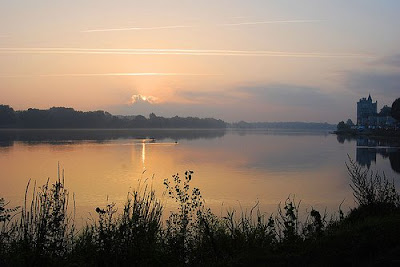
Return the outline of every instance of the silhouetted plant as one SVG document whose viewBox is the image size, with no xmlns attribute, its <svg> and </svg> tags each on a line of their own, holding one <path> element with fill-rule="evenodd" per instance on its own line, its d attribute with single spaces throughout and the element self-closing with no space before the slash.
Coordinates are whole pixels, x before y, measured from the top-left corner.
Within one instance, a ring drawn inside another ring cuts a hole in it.
<svg viewBox="0 0 400 267">
<path fill-rule="evenodd" d="M 400 197 L 396 190 L 395 186 L 394 181 L 390 182 L 386 177 L 384 173 L 381 175 L 372 171 L 367 169 L 363 169 L 360 165 L 356 164 L 349 156 L 349 163 L 346 163 L 346 165 L 351 181 L 350 187 L 352 188 L 354 196 L 357 202 L 360 206 L 379 205 L 391 205 L 397 207 L 400 205 Z"/>
<path fill-rule="evenodd" d="M 84 250 L 96 255 L 96 264 L 111 265 L 124 265 L 128 264 L 139 265 L 148 264 L 155 256 L 160 238 L 161 230 L 161 218 L 163 208 L 160 201 L 156 199 L 154 189 L 148 189 L 146 184 L 143 190 L 134 190 L 128 194 L 127 200 L 124 206 L 122 214 L 117 215 L 117 210 L 114 203 L 107 204 L 104 209 L 97 207 L 98 221 L 91 225 L 87 225 L 78 239 L 76 248 L 77 252 Z M 85 258 L 85 262 L 90 263 L 90 255 L 83 254 L 79 257 Z"/>
<path fill-rule="evenodd" d="M 3 199 L 5 198 L 0 198 L 0 258 L 7 251 L 10 240 L 9 240 L 12 229 L 11 230 L 9 226 L 12 221 L 13 217 L 17 214 L 16 212 L 18 211 L 20 207 L 8 208 L 7 209 L 7 205 L 10 204 Z M 2 264 L 1 260 L 0 262 L 0 266 Z"/>
<path fill-rule="evenodd" d="M 248 212 L 244 212 L 242 211 L 241 215 L 237 220 L 235 217 L 235 210 L 227 212 L 227 216 L 223 217 L 228 233 L 231 238 L 241 250 L 244 247 L 250 248 L 260 247 L 269 247 L 276 242 L 276 228 L 275 221 L 272 216 L 266 217 L 266 214 L 261 213 L 257 204 Z M 257 209 L 257 213 L 253 215 L 254 209 Z"/>
<path fill-rule="evenodd" d="M 46 183 L 36 191 L 36 184 L 33 189 L 31 204 L 27 205 L 28 191 L 30 183 L 28 183 L 25 194 L 25 203 L 22 209 L 20 221 L 14 224 L 11 232 L 13 241 L 13 246 L 20 247 L 27 253 L 26 257 L 33 257 L 28 261 L 37 264 L 43 263 L 42 260 L 56 260 L 65 257 L 71 250 L 74 242 L 75 228 L 73 218 L 68 212 L 68 191 L 64 188 L 64 171 L 61 175 L 58 169 L 58 177 L 55 183 L 49 185 L 49 178 Z"/>
<path fill-rule="evenodd" d="M 188 261 L 188 252 L 193 250 L 197 227 L 199 224 L 199 218 L 202 214 L 201 210 L 204 205 L 204 201 L 198 188 L 193 188 L 191 192 L 189 184 L 192 178 L 193 171 L 186 171 L 184 179 L 181 179 L 178 173 L 172 176 L 173 180 L 173 184 L 167 179 L 163 180 L 166 187 L 169 197 L 173 198 L 178 205 L 178 212 L 172 212 L 166 222 L 167 226 L 166 233 L 167 242 L 174 247 L 179 254 L 182 260 L 187 263 Z"/>
<path fill-rule="evenodd" d="M 12 219 L 16 214 L 20 207 L 19 206 L 12 208 L 7 208 L 7 206 L 9 203 L 10 202 L 6 202 L 4 198 L 0 198 L 0 233 L 4 233 L 7 229 L 7 225 L 9 224 Z"/>
<path fill-rule="evenodd" d="M 322 217 L 320 213 L 320 212 L 312 208 L 312 209 L 307 220 L 305 224 L 303 235 L 307 238 L 316 238 L 320 236 L 324 231 L 328 223 L 326 220 L 326 211 Z"/>
<path fill-rule="evenodd" d="M 301 226 L 300 228 L 299 212 L 300 200 L 297 204 L 294 198 L 292 200 L 289 196 L 285 201 L 284 208 L 283 206 L 284 212 L 279 204 L 278 208 L 278 213 L 275 219 L 277 228 L 277 234 L 280 241 L 285 242 L 294 242 L 300 240 L 300 232 Z"/>
<path fill-rule="evenodd" d="M 193 171 L 187 171 L 183 178 L 178 174 L 172 176 L 172 181 L 165 179 L 166 192 L 178 205 L 177 211 L 171 213 L 164 226 L 161 222 L 163 208 L 153 189 L 145 186 L 129 193 L 123 210 L 118 214 L 115 203 L 107 204 L 104 208 L 96 207 L 98 219 L 91 222 L 76 235 L 71 216 L 67 214 L 68 194 L 64 182 L 64 175 L 59 173 L 57 182 L 50 185 L 48 180 L 43 187 L 33 188 L 31 205 L 27 205 L 29 182 L 26 190 L 24 206 L 18 222 L 10 224 L 12 216 L 18 209 L 6 209 L 6 202 L 0 198 L 0 221 L 1 231 L 0 264 L 17 265 L 65 265 L 112 266 L 215 265 L 309 265 L 323 265 L 325 254 L 333 253 L 329 257 L 336 259 L 336 253 L 350 261 L 355 257 L 362 262 L 370 260 L 362 257 L 376 252 L 377 246 L 370 248 L 371 241 L 366 240 L 370 237 L 389 240 L 387 247 L 398 246 L 399 196 L 393 184 L 386 179 L 363 171 L 356 163 L 350 161 L 348 167 L 356 200 L 361 204 L 346 215 L 340 210 L 339 220 L 334 218 L 327 222 L 327 216 L 312 208 L 305 222 L 301 221 L 299 217 L 300 202 L 295 201 L 294 197 L 288 197 L 283 206 L 279 205 L 277 215 L 268 216 L 260 211 L 258 203 L 249 211 L 243 211 L 237 215 L 235 210 L 228 211 L 225 217 L 217 217 L 206 206 L 199 189 L 190 187 Z M 392 207 L 388 213 L 381 213 L 380 204 Z M 370 206 L 377 210 L 377 214 L 370 214 Z M 387 253 L 382 248 L 379 253 Z M 354 250 L 359 254 L 353 255 Z M 340 263 L 340 259 L 333 262 Z"/>
</svg>

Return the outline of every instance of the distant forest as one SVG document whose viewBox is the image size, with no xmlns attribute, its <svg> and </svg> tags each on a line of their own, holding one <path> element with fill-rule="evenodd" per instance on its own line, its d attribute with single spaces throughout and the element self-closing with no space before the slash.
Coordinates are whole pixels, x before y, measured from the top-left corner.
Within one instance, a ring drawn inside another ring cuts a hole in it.
<svg viewBox="0 0 400 267">
<path fill-rule="evenodd" d="M 313 130 L 311 129 L 320 130 L 332 130 L 336 129 L 336 125 L 326 123 L 306 122 L 256 122 L 248 123 L 250 122 L 239 121 L 241 122 L 233 123 L 232 123 L 227 126 L 231 128 L 252 129 L 264 129 L 268 128 L 281 129 L 306 129 Z"/>
<path fill-rule="evenodd" d="M 166 118 L 157 116 L 152 112 L 148 118 L 141 115 L 133 116 L 116 116 L 104 111 L 91 111 L 87 112 L 77 111 L 72 108 L 59 107 L 55 107 L 45 110 L 30 108 L 28 110 L 16 111 L 8 105 L 0 105 L 0 128 L 42 128 L 107 128 L 225 128 L 226 124 L 224 121 L 212 118 L 207 118 L 187 117 L 185 118 L 176 116 L 171 118 Z"/>
<path fill-rule="evenodd" d="M 90 111 L 86 112 L 73 110 L 73 108 L 55 107 L 45 110 L 30 108 L 28 110 L 16 111 L 11 107 L 7 105 L 0 105 L 0 128 L 52 129 L 62 129 L 75 128 L 79 129 L 86 128 L 108 129 L 129 128 L 196 128 L 211 129 L 215 128 L 266 129 L 270 128 L 289 129 L 310 129 L 329 130 L 336 129 L 336 125 L 325 123 L 299 122 L 257 122 L 251 123 L 242 121 L 233 123 L 227 123 L 222 120 L 212 118 L 182 117 L 177 116 L 170 118 L 161 117 L 151 113 L 148 118 L 142 115 L 130 116 L 116 116 L 104 111 Z"/>
</svg>

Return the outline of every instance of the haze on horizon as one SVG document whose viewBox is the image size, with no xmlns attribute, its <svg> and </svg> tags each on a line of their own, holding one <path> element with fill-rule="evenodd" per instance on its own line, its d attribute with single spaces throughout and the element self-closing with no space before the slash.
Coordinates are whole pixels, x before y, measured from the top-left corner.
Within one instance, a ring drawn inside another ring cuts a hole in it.
<svg viewBox="0 0 400 267">
<path fill-rule="evenodd" d="M 0 104 L 8 104 L 15 109 L 44 108 L 55 106 L 72 107 L 79 110 L 105 110 L 115 114 L 127 115 L 155 113 L 164 116 L 192 116 L 221 118 L 227 121 L 318 121 L 334 123 L 347 118 L 355 119 L 355 103 L 370 93 L 380 108 L 384 105 L 389 105 L 400 96 L 400 51 L 399 16 L 400 0 L 373 0 L 335 1 L 313 0 L 241 1 L 231 0 L 209 1 L 158 0 L 140 1 L 26 1 L 20 1 L 1 1 L 0 8 Z"/>
</svg>

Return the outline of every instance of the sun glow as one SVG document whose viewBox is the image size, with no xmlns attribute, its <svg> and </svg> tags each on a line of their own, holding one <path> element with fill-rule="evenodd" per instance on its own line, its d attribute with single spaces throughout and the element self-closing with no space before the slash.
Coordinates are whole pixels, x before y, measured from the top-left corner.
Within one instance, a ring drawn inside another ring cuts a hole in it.
<svg viewBox="0 0 400 267">
<path fill-rule="evenodd" d="M 134 104 L 138 102 L 147 102 L 151 104 L 160 103 L 159 98 L 152 96 L 147 96 L 139 94 L 135 94 L 137 95 L 132 95 L 131 100 L 131 104 Z"/>
</svg>

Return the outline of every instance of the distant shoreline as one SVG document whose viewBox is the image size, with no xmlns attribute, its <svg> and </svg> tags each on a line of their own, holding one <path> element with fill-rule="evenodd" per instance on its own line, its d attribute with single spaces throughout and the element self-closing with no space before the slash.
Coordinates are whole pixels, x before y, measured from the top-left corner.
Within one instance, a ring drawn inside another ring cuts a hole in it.
<svg viewBox="0 0 400 267">
<path fill-rule="evenodd" d="M 341 136 L 358 137 L 366 137 L 379 139 L 382 138 L 388 139 L 389 138 L 400 138 L 400 131 L 388 130 L 373 130 L 362 132 L 360 132 L 356 130 L 348 130 L 344 131 L 335 131 L 331 133 Z"/>
</svg>

